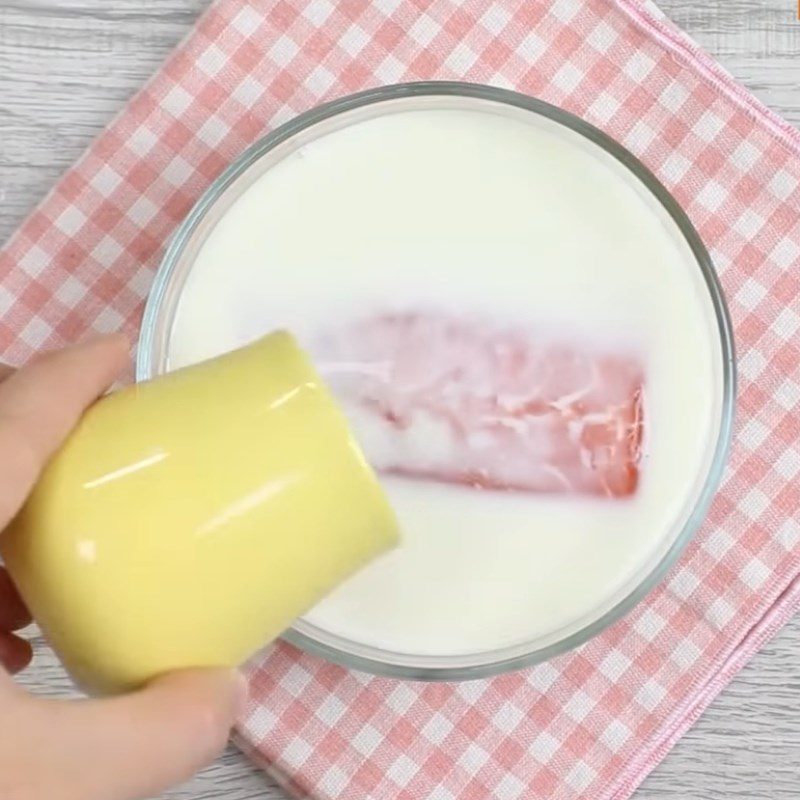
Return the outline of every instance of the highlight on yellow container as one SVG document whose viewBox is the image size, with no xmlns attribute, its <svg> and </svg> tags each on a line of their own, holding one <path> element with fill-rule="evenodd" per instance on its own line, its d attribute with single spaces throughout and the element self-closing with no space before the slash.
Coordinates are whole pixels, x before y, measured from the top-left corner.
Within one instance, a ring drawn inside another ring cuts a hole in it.
<svg viewBox="0 0 800 800">
<path fill-rule="evenodd" d="M 77 683 L 90 693 L 110 693 L 131 689 L 168 670 L 197 666 L 236 666 L 277 636 L 325 594 L 359 568 L 395 544 L 398 535 L 395 517 L 377 480 L 352 437 L 345 420 L 314 368 L 290 335 L 279 331 L 232 353 L 118 391 L 96 402 L 48 467 L 26 505 L 2 539 L 2 557 L 38 623 Z"/>
</svg>

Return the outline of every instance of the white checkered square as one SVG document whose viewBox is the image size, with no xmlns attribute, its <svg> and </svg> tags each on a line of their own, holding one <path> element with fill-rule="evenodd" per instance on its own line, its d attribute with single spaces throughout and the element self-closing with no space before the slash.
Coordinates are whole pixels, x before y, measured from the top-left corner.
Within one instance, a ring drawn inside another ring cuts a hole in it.
<svg viewBox="0 0 800 800">
<path fill-rule="evenodd" d="M 600 53 L 606 53 L 617 39 L 617 34 L 607 22 L 600 21 L 593 26 L 587 37 L 587 43 L 593 48 Z"/>
<path fill-rule="evenodd" d="M 347 773 L 338 766 L 334 765 L 329 768 L 322 776 L 320 780 L 320 787 L 322 796 L 327 797 L 335 797 L 345 790 L 349 782 L 349 777 Z"/>
<path fill-rule="evenodd" d="M 689 638 L 683 638 L 675 647 L 671 653 L 672 659 L 684 672 L 694 667 L 703 656 L 702 651 Z"/>
<path fill-rule="evenodd" d="M 549 7 L 549 14 L 558 20 L 563 24 L 569 24 L 578 13 L 580 9 L 580 5 L 572 0 L 552 0 Z"/>
<path fill-rule="evenodd" d="M 314 752 L 314 748 L 301 736 L 296 736 L 282 749 L 282 756 L 287 766 L 297 769 L 303 765 Z"/>
<path fill-rule="evenodd" d="M 456 46 L 448 57 L 445 63 L 446 67 L 456 73 L 460 74 L 465 73 L 470 69 L 477 59 L 476 53 L 466 44 L 462 42 Z"/>
<path fill-rule="evenodd" d="M 313 675 L 309 671 L 299 664 L 294 664 L 281 679 L 281 686 L 290 694 L 294 697 L 298 697 L 305 689 L 313 679 Z"/>
<path fill-rule="evenodd" d="M 415 703 L 418 698 L 417 693 L 411 685 L 400 683 L 387 695 L 386 700 L 387 705 L 396 713 L 400 715 L 404 714 Z"/>
<path fill-rule="evenodd" d="M 776 471 L 787 481 L 793 481 L 800 471 L 800 453 L 794 448 L 787 448 L 778 458 L 774 466 Z"/>
<path fill-rule="evenodd" d="M 241 9 L 232 19 L 231 24 L 239 33 L 248 38 L 259 28 L 264 18 L 252 8 L 248 6 Z"/>
<path fill-rule="evenodd" d="M 335 694 L 331 693 L 322 702 L 316 710 L 316 715 L 323 723 L 332 728 L 337 724 L 347 711 L 347 707 Z"/>
<path fill-rule="evenodd" d="M 417 44 L 422 47 L 427 47 L 436 37 L 441 31 L 441 25 L 423 12 L 416 20 L 409 29 L 408 33 L 411 39 Z"/>
<path fill-rule="evenodd" d="M 393 781 L 400 786 L 405 786 L 413 777 L 418 772 L 419 768 L 415 762 L 405 754 L 400 754 L 398 758 L 390 764 L 385 774 Z"/>
<path fill-rule="evenodd" d="M 619 720 L 612 720 L 602 733 L 600 739 L 603 744 L 614 753 L 618 752 L 621 748 L 625 746 L 632 736 L 630 729 Z"/>
<path fill-rule="evenodd" d="M 724 187 L 716 181 L 711 180 L 705 184 L 696 197 L 698 203 L 711 212 L 715 212 L 721 207 L 728 197 L 728 193 Z"/>
<path fill-rule="evenodd" d="M 211 148 L 215 148 L 221 143 L 230 135 L 231 129 L 229 125 L 220 117 L 211 117 L 196 131 L 196 136 L 203 142 Z"/>
<path fill-rule="evenodd" d="M 195 171 L 193 167 L 180 155 L 176 155 L 167 163 L 161 176 L 176 188 L 181 186 L 191 179 Z"/>
<path fill-rule="evenodd" d="M 492 717 L 492 722 L 494 726 L 504 734 L 509 735 L 514 732 L 525 718 L 525 714 L 516 704 L 505 702 L 495 713 Z"/>
<path fill-rule="evenodd" d="M 494 788 L 494 797 L 497 800 L 518 800 L 526 796 L 528 793 L 526 785 L 510 772 L 506 772 Z"/>
<path fill-rule="evenodd" d="M 573 65 L 569 63 L 562 65 L 553 78 L 553 83 L 566 93 L 572 93 L 581 81 L 583 77 L 582 72 Z"/>
<path fill-rule="evenodd" d="M 28 278 L 35 278 L 42 274 L 49 264 L 51 259 L 47 252 L 37 245 L 33 243 L 18 260 L 18 264 Z"/>
<path fill-rule="evenodd" d="M 765 220 L 751 209 L 746 209 L 735 223 L 734 228 L 739 235 L 749 240 L 754 238 L 764 226 Z"/>
<path fill-rule="evenodd" d="M 759 558 L 752 558 L 744 567 L 740 573 L 740 579 L 750 588 L 755 591 L 761 588 L 769 578 L 771 573 L 765 564 Z"/>
<path fill-rule="evenodd" d="M 741 510 L 752 520 L 759 520 L 769 506 L 770 502 L 766 494 L 758 488 L 754 487 L 749 491 L 740 504 Z"/>
<path fill-rule="evenodd" d="M 113 333 L 119 331 L 123 326 L 125 321 L 120 313 L 110 306 L 106 306 L 99 313 L 94 321 L 94 329 L 99 333 Z"/>
<path fill-rule="evenodd" d="M 787 551 L 791 551 L 800 544 L 800 521 L 789 518 L 781 523 L 777 531 L 777 538 L 783 548 Z"/>
<path fill-rule="evenodd" d="M 279 719 L 272 710 L 260 704 L 247 716 L 244 722 L 243 727 L 247 734 L 251 737 L 260 739 L 268 735 L 274 728 Z"/>
<path fill-rule="evenodd" d="M 630 667 L 632 663 L 630 659 L 617 649 L 612 649 L 600 663 L 598 669 L 611 682 L 616 683 Z"/>
<path fill-rule="evenodd" d="M 295 41 L 287 35 L 283 35 L 277 39 L 268 52 L 269 57 L 280 66 L 285 66 L 289 64 L 299 51 L 299 47 Z"/>
<path fill-rule="evenodd" d="M 672 577 L 669 582 L 669 589 L 674 595 L 682 600 L 687 600 L 699 586 L 700 582 L 695 573 L 689 568 L 681 568 Z"/>
<path fill-rule="evenodd" d="M 183 115 L 186 110 L 191 106 L 194 101 L 192 95 L 181 86 L 175 84 L 165 96 L 162 101 L 162 108 L 173 116 L 177 118 Z"/>
<path fill-rule="evenodd" d="M 623 67 L 625 74 L 633 80 L 637 82 L 644 81 L 650 74 L 655 67 L 655 63 L 651 57 L 645 52 L 640 50 L 633 53 Z"/>
<path fill-rule="evenodd" d="M 69 205 L 54 221 L 55 226 L 68 237 L 74 237 L 80 230 L 87 220 L 86 216 L 80 209 L 73 205 Z"/>
<path fill-rule="evenodd" d="M 477 703 L 488 689 L 485 683 L 478 681 L 466 681 L 460 683 L 456 690 L 457 694 L 467 703 L 473 705 Z"/>
<path fill-rule="evenodd" d="M 800 384 L 790 378 L 785 378 L 779 386 L 774 395 L 774 400 L 786 410 L 790 411 L 796 408 L 800 402 Z"/>
<path fill-rule="evenodd" d="M 770 429 L 758 419 L 755 418 L 748 421 L 741 429 L 739 439 L 751 452 L 757 450 L 764 442 L 770 434 Z"/>
<path fill-rule="evenodd" d="M 145 228 L 150 223 L 161 213 L 161 209 L 147 197 L 142 194 L 131 207 L 129 216 L 134 223 L 141 228 Z"/>
<path fill-rule="evenodd" d="M 620 110 L 621 104 L 617 99 L 607 92 L 600 92 L 595 100 L 589 108 L 589 117 L 598 124 L 608 123 Z"/>
<path fill-rule="evenodd" d="M 577 690 L 564 705 L 563 709 L 564 713 L 574 721 L 580 723 L 589 715 L 596 704 L 594 700 L 582 690 Z"/>
<path fill-rule="evenodd" d="M 531 744 L 531 751 L 535 758 L 541 763 L 549 763 L 560 747 L 562 743 L 547 731 L 541 731 L 535 738 Z"/>
<path fill-rule="evenodd" d="M 16 296 L 5 287 L 0 284 L 0 314 L 7 313 L 14 305 L 17 301 Z"/>
<path fill-rule="evenodd" d="M 384 740 L 384 735 L 370 724 L 365 724 L 352 739 L 351 743 L 354 749 L 365 758 L 369 758 Z"/>
<path fill-rule="evenodd" d="M 546 662 L 533 668 L 528 677 L 528 682 L 530 686 L 543 693 L 549 690 L 553 683 L 558 679 L 560 674 L 558 670 L 549 663 Z"/>
<path fill-rule="evenodd" d="M 690 93 L 684 85 L 674 79 L 660 94 L 659 99 L 660 104 L 670 111 L 674 112 L 678 112 L 690 96 Z"/>
<path fill-rule="evenodd" d="M 160 140 L 152 130 L 146 125 L 142 125 L 133 133 L 128 141 L 127 145 L 131 152 L 140 157 L 144 157 L 150 154 L 153 150 L 159 146 Z"/>
<path fill-rule="evenodd" d="M 365 31 L 358 25 L 351 25 L 339 40 L 339 44 L 345 52 L 352 57 L 355 57 L 371 40 Z"/>
<path fill-rule="evenodd" d="M 597 773 L 585 760 L 579 760 L 571 770 L 567 774 L 565 778 L 566 782 L 574 789 L 578 792 L 584 792 L 596 777 Z"/>
<path fill-rule="evenodd" d="M 422 735 L 430 742 L 435 745 L 440 745 L 450 734 L 454 727 L 453 723 L 441 713 L 437 712 L 426 722 L 421 731 Z"/>
<path fill-rule="evenodd" d="M 506 27 L 511 19 L 511 15 L 507 9 L 500 3 L 492 3 L 480 18 L 481 23 L 486 29 L 490 33 L 496 36 Z"/>
<path fill-rule="evenodd" d="M 52 327 L 40 317 L 33 317 L 28 323 L 20 332 L 19 337 L 33 350 L 40 350 L 53 331 Z"/>
<path fill-rule="evenodd" d="M 197 67 L 210 77 L 216 77 L 219 73 L 226 65 L 228 61 L 227 54 L 214 44 L 211 44 L 197 57 Z"/>
<path fill-rule="evenodd" d="M 303 17 L 315 27 L 320 28 L 326 23 L 335 9 L 335 5 L 327 0 L 316 0 L 307 4 L 303 10 Z"/>
<path fill-rule="evenodd" d="M 752 311 L 764 298 L 767 294 L 767 290 L 761 283 L 749 277 L 742 285 L 735 295 L 735 300 L 741 305 L 749 311 Z"/>
<path fill-rule="evenodd" d="M 670 183 L 677 183 L 681 181 L 687 173 L 692 165 L 688 159 L 678 152 L 671 152 L 662 165 L 662 171 Z"/>
<path fill-rule="evenodd" d="M 633 127 L 630 132 L 626 137 L 626 143 L 630 148 L 636 152 L 643 152 L 648 148 L 656 137 L 656 133 L 646 122 L 639 120 Z"/>
<path fill-rule="evenodd" d="M 532 62 L 537 61 L 546 50 L 546 46 L 542 39 L 533 32 L 529 32 L 520 45 L 519 49 L 526 59 Z"/>
<path fill-rule="evenodd" d="M 780 200 L 786 200 L 797 190 L 800 180 L 796 177 L 783 169 L 778 169 L 771 178 L 768 185 L 769 190 L 774 196 Z"/>
<path fill-rule="evenodd" d="M 705 617 L 712 625 L 721 630 L 732 620 L 736 613 L 734 608 L 723 597 L 717 597 L 711 604 L 707 610 Z"/>
<path fill-rule="evenodd" d="M 800 316 L 793 309 L 786 307 L 781 310 L 771 326 L 772 331 L 784 340 L 790 340 L 797 332 L 800 327 Z"/>
<path fill-rule="evenodd" d="M 128 289 L 136 296 L 143 300 L 147 295 L 150 289 L 152 282 L 152 272 L 144 266 L 142 266 L 135 270 L 128 283 Z"/>
<path fill-rule="evenodd" d="M 796 266 L 800 261 L 800 246 L 794 241 L 785 237 L 773 248 L 769 255 L 770 259 L 779 267 L 783 269 Z"/>
<path fill-rule="evenodd" d="M 102 238 L 92 251 L 91 256 L 100 263 L 112 266 L 125 252 L 124 248 L 114 237 L 109 235 Z"/>
<path fill-rule="evenodd" d="M 767 365 L 767 361 L 759 350 L 752 349 L 742 355 L 739 362 L 739 370 L 744 377 L 751 381 L 757 380 L 764 370 Z"/>
<path fill-rule="evenodd" d="M 643 707 L 649 711 L 653 711 L 662 701 L 666 695 L 666 690 L 658 681 L 651 679 L 646 682 L 637 692 L 634 699 Z"/>
<path fill-rule="evenodd" d="M 703 549 L 714 559 L 721 560 L 737 542 L 721 527 L 715 527 L 707 536 L 705 540 L 702 544 Z"/>
<path fill-rule="evenodd" d="M 336 81 L 336 75 L 325 67 L 321 65 L 317 65 L 312 71 L 308 77 L 307 82 L 307 87 L 317 96 L 321 96 L 327 93 Z"/>
<path fill-rule="evenodd" d="M 110 165 L 104 164 L 92 177 L 89 184 L 100 194 L 104 197 L 109 197 L 118 187 L 123 179 Z"/>
<path fill-rule="evenodd" d="M 258 100 L 264 93 L 264 86 L 259 82 L 248 75 L 238 84 L 234 91 L 232 96 L 243 105 L 248 108 Z"/>
<path fill-rule="evenodd" d="M 693 126 L 693 132 L 706 143 L 711 143 L 725 127 L 725 120 L 711 110 L 707 110 Z"/>
<path fill-rule="evenodd" d="M 645 608 L 635 623 L 635 630 L 641 637 L 647 641 L 654 641 L 663 630 L 666 624 L 666 620 L 659 614 L 651 608 Z"/>
<path fill-rule="evenodd" d="M 458 763 L 460 766 L 471 774 L 476 774 L 484 765 L 489 760 L 490 756 L 486 750 L 473 742 L 469 744 L 459 758 Z"/>
<path fill-rule="evenodd" d="M 734 151 L 732 155 L 732 162 L 740 169 L 747 171 L 751 170 L 758 162 L 762 156 L 762 151 L 747 140 L 743 140 Z"/>
<path fill-rule="evenodd" d="M 383 83 L 390 84 L 400 82 L 407 71 L 406 65 L 394 55 L 390 54 L 385 57 L 376 70 L 376 77 L 380 79 Z"/>
</svg>

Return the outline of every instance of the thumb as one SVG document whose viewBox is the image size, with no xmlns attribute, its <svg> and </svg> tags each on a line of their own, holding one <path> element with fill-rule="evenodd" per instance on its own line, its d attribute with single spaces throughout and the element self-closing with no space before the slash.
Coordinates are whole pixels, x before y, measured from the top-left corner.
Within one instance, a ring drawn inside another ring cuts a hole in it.
<svg viewBox="0 0 800 800">
<path fill-rule="evenodd" d="M 157 794 L 173 784 L 183 781 L 219 754 L 225 746 L 236 714 L 244 700 L 244 679 L 229 670 L 215 669 L 197 669 L 165 675 L 134 694 L 107 699 L 66 702 L 33 699 L 28 696 L 17 695 L 17 724 L 10 747 L 18 751 L 15 765 L 30 791 L 23 790 L 20 796 L 26 798 L 60 797 L 64 800 L 132 800 Z M 4 755 L 0 746 L 0 761 Z"/>
</svg>

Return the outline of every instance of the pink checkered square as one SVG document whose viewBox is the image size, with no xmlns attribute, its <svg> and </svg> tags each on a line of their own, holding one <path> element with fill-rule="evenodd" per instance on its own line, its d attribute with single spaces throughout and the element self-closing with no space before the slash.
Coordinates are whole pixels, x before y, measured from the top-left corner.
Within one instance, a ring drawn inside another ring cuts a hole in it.
<svg viewBox="0 0 800 800">
<path fill-rule="evenodd" d="M 270 129 L 318 102 L 378 84 L 424 79 L 460 79 L 516 88 L 568 109 L 608 132 L 646 162 L 686 209 L 711 251 L 729 299 L 738 341 L 741 377 L 736 448 L 708 521 L 670 576 L 634 613 L 579 650 L 523 672 L 469 684 L 416 685 L 351 673 L 279 644 L 251 668 L 251 703 L 238 728 L 242 746 L 298 795 L 328 800 L 414 800 L 547 798 L 551 800 L 623 800 L 741 665 L 800 604 L 800 487 L 800 134 L 760 105 L 646 2 L 639 0 L 295 0 L 218 0 L 185 41 L 0 251 L 0 345 L 6 358 L 19 362 L 44 345 L 59 345 L 88 331 L 124 328 L 135 336 L 144 299 L 167 239 L 203 190 L 240 151 Z"/>
</svg>

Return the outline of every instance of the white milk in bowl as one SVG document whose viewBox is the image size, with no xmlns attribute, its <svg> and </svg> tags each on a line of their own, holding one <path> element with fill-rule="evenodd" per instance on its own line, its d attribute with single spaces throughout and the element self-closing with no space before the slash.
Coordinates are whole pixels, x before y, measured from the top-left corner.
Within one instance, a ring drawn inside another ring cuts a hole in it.
<svg viewBox="0 0 800 800">
<path fill-rule="evenodd" d="M 228 209 L 200 247 L 179 302 L 168 348 L 171 369 L 238 346 L 275 327 L 295 332 L 336 392 L 366 453 L 380 474 L 401 521 L 403 545 L 347 582 L 304 617 L 299 629 L 362 653 L 387 653 L 403 664 L 455 664 L 524 646 L 545 647 L 583 629 L 626 597 L 654 567 L 678 537 L 705 481 L 720 425 L 722 394 L 720 340 L 712 301 L 694 256 L 671 217 L 633 174 L 598 146 L 546 117 L 477 100 L 460 108 L 431 105 L 372 116 L 309 138 L 264 172 Z"/>
</svg>

